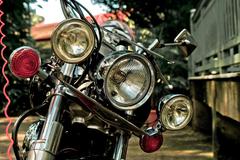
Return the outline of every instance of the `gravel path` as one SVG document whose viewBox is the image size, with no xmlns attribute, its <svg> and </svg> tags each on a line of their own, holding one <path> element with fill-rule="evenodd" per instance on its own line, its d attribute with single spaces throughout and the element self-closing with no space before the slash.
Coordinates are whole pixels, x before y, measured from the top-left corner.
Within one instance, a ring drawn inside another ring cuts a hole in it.
<svg viewBox="0 0 240 160">
<path fill-rule="evenodd" d="M 144 153 L 140 148 L 138 144 L 138 138 L 134 137 L 131 138 L 128 151 L 128 155 L 127 159 L 130 160 L 194 160 L 213 160 L 213 155 L 211 149 L 211 138 L 206 136 L 199 133 L 194 132 L 190 127 L 186 127 L 186 128 L 180 131 L 168 131 L 164 133 L 164 140 L 163 145 L 160 150 L 154 153 L 148 154 L 150 153 Z M 5 118 L 0 118 L 0 160 L 8 160 L 6 153 L 7 148 L 10 143 L 5 135 L 5 129 L 7 122 Z M 20 142 L 23 139 L 24 135 L 23 131 L 27 126 L 30 122 L 34 120 L 33 118 L 30 118 L 25 121 L 24 125 L 20 129 L 20 133 L 19 138 Z M 12 118 L 14 122 L 17 118 Z M 12 159 L 15 159 L 14 155 Z"/>
</svg>

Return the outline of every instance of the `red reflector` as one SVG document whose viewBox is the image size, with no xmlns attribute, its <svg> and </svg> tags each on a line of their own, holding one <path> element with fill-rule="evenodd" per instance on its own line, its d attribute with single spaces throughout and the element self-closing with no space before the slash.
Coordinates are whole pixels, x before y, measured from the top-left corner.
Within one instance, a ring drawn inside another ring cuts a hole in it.
<svg viewBox="0 0 240 160">
<path fill-rule="evenodd" d="M 37 51 L 32 48 L 28 47 L 21 47 L 15 50 L 14 50 L 10 57 L 10 67 L 11 71 L 16 77 L 23 78 L 29 78 L 33 76 L 37 73 L 39 69 L 41 64 L 41 60 L 39 55 Z"/>
<path fill-rule="evenodd" d="M 156 134 L 151 136 L 147 135 L 144 135 L 141 139 L 140 137 L 140 141 L 139 144 L 142 150 L 147 153 L 151 153 L 157 151 L 161 146 L 163 142 L 163 138 L 162 134 Z"/>
</svg>

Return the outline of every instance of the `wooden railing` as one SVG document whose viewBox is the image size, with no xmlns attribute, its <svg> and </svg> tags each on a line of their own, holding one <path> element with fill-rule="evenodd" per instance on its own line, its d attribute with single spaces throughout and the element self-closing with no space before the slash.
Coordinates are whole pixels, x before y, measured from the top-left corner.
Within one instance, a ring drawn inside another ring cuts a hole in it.
<svg viewBox="0 0 240 160">
<path fill-rule="evenodd" d="M 195 38 L 198 44 L 197 48 L 194 52 L 189 59 L 189 77 L 200 77 L 208 75 L 215 75 L 240 72 L 240 0 L 202 0 L 195 12 L 193 12 L 190 20 L 191 24 L 191 32 Z"/>
</svg>

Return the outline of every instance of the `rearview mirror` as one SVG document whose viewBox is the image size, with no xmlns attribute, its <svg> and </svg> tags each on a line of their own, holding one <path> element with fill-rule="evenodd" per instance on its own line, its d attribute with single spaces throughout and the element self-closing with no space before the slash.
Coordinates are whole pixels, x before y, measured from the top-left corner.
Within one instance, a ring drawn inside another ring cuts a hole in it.
<svg viewBox="0 0 240 160">
<path fill-rule="evenodd" d="M 181 43 L 181 45 L 179 45 L 179 49 L 180 49 L 182 54 L 186 57 L 188 57 L 193 51 L 197 46 L 196 42 L 192 35 L 185 29 L 183 29 L 176 37 L 174 40 L 174 42 L 179 43 Z"/>
</svg>

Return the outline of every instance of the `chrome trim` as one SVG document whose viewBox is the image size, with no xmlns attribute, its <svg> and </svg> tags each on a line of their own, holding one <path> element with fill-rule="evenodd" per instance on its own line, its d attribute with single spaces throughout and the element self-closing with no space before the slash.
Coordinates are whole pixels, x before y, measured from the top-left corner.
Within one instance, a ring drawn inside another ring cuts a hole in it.
<svg viewBox="0 0 240 160">
<path fill-rule="evenodd" d="M 61 80 L 60 80 L 65 86 L 69 88 L 69 90 L 64 93 L 68 94 L 65 96 L 69 95 L 68 98 L 74 98 L 71 96 L 73 96 L 83 103 L 85 107 L 86 107 L 101 120 L 106 123 L 120 129 L 127 131 L 134 132 L 134 133 L 136 136 L 140 136 L 146 134 L 148 134 L 140 128 L 135 125 L 119 115 L 105 107 L 101 104 L 93 99 L 85 95 L 76 89 L 76 88 L 69 84 Z"/>
<path fill-rule="evenodd" d="M 191 121 L 193 114 L 193 108 L 191 100 L 186 96 L 181 94 L 170 94 L 161 98 L 158 105 L 157 112 L 159 118 L 158 122 L 161 123 L 164 129 L 173 130 L 179 130 L 185 127 Z M 175 102 L 179 101 L 183 104 L 181 105 L 186 105 L 187 109 L 188 109 L 188 113 L 186 117 L 186 120 L 185 118 L 179 126 L 173 127 L 166 123 L 166 122 L 164 118 L 169 115 L 167 115 L 162 113 L 164 109 L 164 108 L 172 106 Z"/>
<path fill-rule="evenodd" d="M 155 80 L 156 82 L 155 76 L 154 69 L 152 65 L 148 59 L 145 56 L 137 54 L 125 54 L 121 56 L 116 58 L 112 63 L 113 65 L 110 66 L 106 74 L 106 77 L 104 81 L 104 92 L 107 97 L 113 106 L 117 108 L 117 109 L 126 110 L 131 110 L 136 109 L 144 104 L 149 98 L 151 96 L 155 86 Z M 142 99 L 139 100 L 131 104 L 122 104 L 122 105 L 114 100 L 112 100 L 110 93 L 107 92 L 107 85 L 108 85 L 106 81 L 107 78 L 109 73 L 113 66 L 115 62 L 120 61 L 118 60 L 122 59 L 126 57 L 126 58 L 131 57 L 136 58 L 140 61 L 146 63 L 143 65 L 146 65 L 148 72 L 149 70 L 150 76 L 150 80 L 149 87 Z"/>
<path fill-rule="evenodd" d="M 64 63 L 63 68 L 62 66 L 61 71 L 64 76 L 73 77 L 73 75 L 75 64 Z"/>
<path fill-rule="evenodd" d="M 108 134 L 109 130 L 102 127 L 103 126 L 98 125 L 94 125 L 90 124 L 91 125 L 87 125 L 87 128 L 97 130 L 105 134 Z"/>
<path fill-rule="evenodd" d="M 27 160 L 54 160 L 54 155 L 51 154 L 51 153 L 41 150 L 32 150 L 28 152 L 28 155 Z"/>
<path fill-rule="evenodd" d="M 121 131 L 120 135 L 117 138 L 117 143 L 116 143 L 114 152 L 113 157 L 114 160 L 125 160 L 126 158 L 127 151 L 129 138 L 130 138 L 130 135 Z"/>
<path fill-rule="evenodd" d="M 63 125 L 58 122 L 53 122 L 52 125 L 51 133 L 48 138 L 50 140 L 46 141 L 46 146 L 45 150 L 50 151 L 53 153 L 57 153 L 58 149 L 58 145 L 59 146 L 63 131 Z"/>
<path fill-rule="evenodd" d="M 80 63 L 88 58 L 92 53 L 94 49 L 95 45 L 95 35 L 92 26 L 86 22 L 82 20 L 75 18 L 71 18 L 63 21 L 59 24 L 52 34 L 51 40 L 51 44 L 54 51 L 54 54 L 60 59 L 65 62 L 69 63 L 73 63 L 75 64 Z M 72 27 L 84 30 L 84 33 L 87 34 L 86 37 L 89 44 L 83 53 L 80 54 L 82 55 L 76 56 L 72 56 L 66 53 L 60 48 L 58 47 L 60 46 L 58 40 L 59 36 L 61 35 L 63 31 L 66 31 L 66 27 L 68 30 L 70 27 L 71 25 Z"/>
<path fill-rule="evenodd" d="M 112 32 L 108 30 L 103 27 L 101 27 L 101 29 L 109 33 L 110 34 L 114 35 L 120 38 L 122 39 L 120 40 L 124 40 L 129 43 L 142 49 L 146 52 L 152 55 L 154 55 L 168 62 L 168 64 L 173 64 L 176 62 L 169 60 L 162 55 L 151 50 L 150 50 L 147 48 L 135 42 L 128 39 L 123 36 L 122 36 L 117 33 Z"/>
<path fill-rule="evenodd" d="M 52 77 L 54 80 L 59 81 L 62 83 L 62 87 L 62 91 L 59 93 L 63 94 L 62 92 L 64 92 L 65 97 L 66 95 L 68 98 L 72 98 L 74 100 L 73 98 L 76 98 L 83 103 L 85 107 L 86 107 L 95 115 L 101 120 L 106 123 L 120 129 L 129 131 L 134 133 L 135 135 L 140 137 L 141 136 L 148 133 L 144 131 L 144 130 L 138 127 L 124 118 L 112 111 L 108 109 L 98 102 L 91 98 L 85 95 L 76 88 L 63 80 Z M 63 87 L 63 84 L 66 87 Z"/>
<path fill-rule="evenodd" d="M 44 71 L 41 69 L 39 69 L 39 71 L 37 75 L 38 75 L 40 79 L 44 80 L 48 78 L 49 75 Z"/>
<path fill-rule="evenodd" d="M 62 135 L 63 127 L 58 121 L 59 121 L 62 109 L 61 106 L 62 101 L 63 97 L 61 94 L 65 93 L 64 86 L 62 85 L 57 85 L 54 93 L 58 95 L 53 96 L 52 100 L 49 106 L 48 114 L 41 133 L 39 140 L 35 141 L 32 145 L 30 150 L 28 154 L 28 159 L 31 160 L 35 160 L 37 157 L 37 160 L 41 160 L 46 159 L 53 160 L 57 152 L 57 151 L 60 141 Z M 36 158 L 35 154 L 38 153 Z"/>
<path fill-rule="evenodd" d="M 85 118 L 81 117 L 74 117 L 72 120 L 72 124 L 76 123 L 85 124 Z"/>
<path fill-rule="evenodd" d="M 130 116 L 133 116 L 134 115 L 134 111 L 132 110 L 129 110 L 125 111 L 126 114 Z"/>
<path fill-rule="evenodd" d="M 127 50 L 125 46 L 121 45 L 117 45 L 119 46 L 116 46 L 116 51 L 122 51 Z"/>
</svg>

